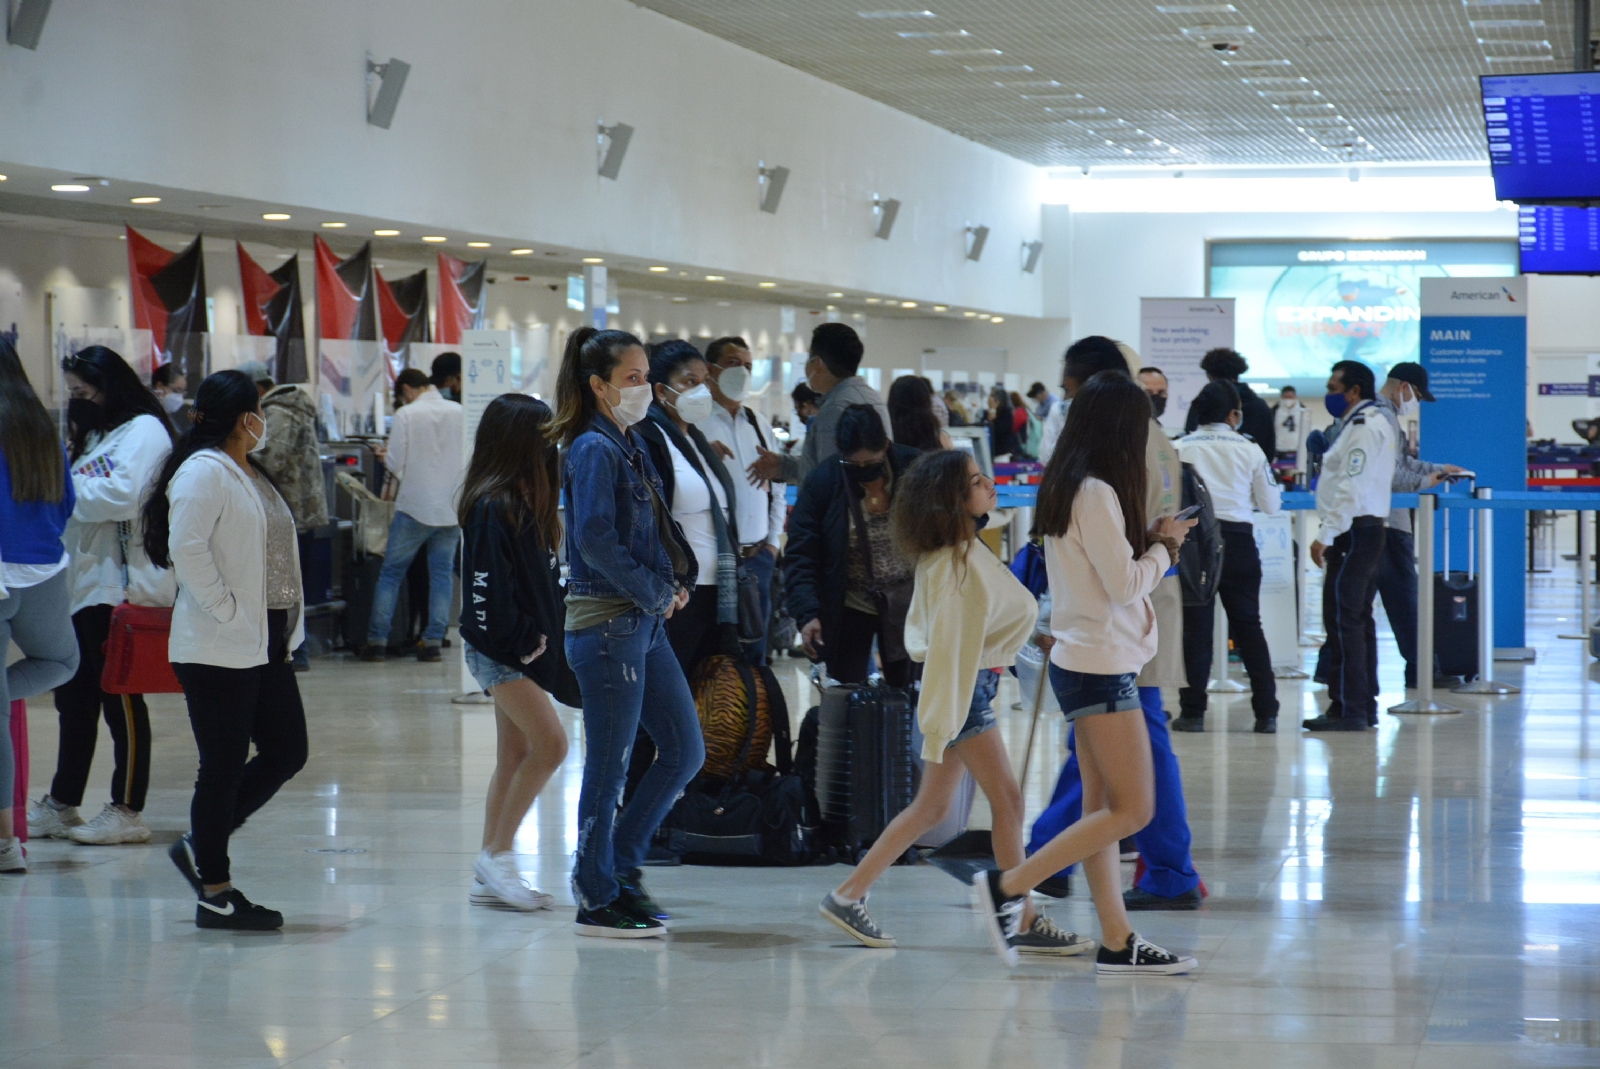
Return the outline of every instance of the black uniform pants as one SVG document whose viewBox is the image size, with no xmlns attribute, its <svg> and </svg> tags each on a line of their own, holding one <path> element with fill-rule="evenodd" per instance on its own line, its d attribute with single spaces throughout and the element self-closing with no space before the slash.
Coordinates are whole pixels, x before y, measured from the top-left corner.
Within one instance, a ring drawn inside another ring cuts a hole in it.
<svg viewBox="0 0 1600 1069">
<path fill-rule="evenodd" d="M 1385 520 L 1380 517 L 1356 517 L 1351 529 L 1337 537 L 1324 554 L 1323 620 L 1326 636 L 1323 661 L 1330 704 L 1326 714 L 1328 718 L 1353 717 L 1376 726 L 1378 689 L 1376 627 L 1373 612 L 1378 576 L 1386 546 Z"/>
<path fill-rule="evenodd" d="M 1276 718 L 1279 709 L 1270 653 L 1260 620 L 1259 599 L 1262 571 L 1251 523 L 1225 521 L 1221 525 L 1225 551 L 1217 590 L 1228 624 L 1229 634 L 1238 649 L 1251 684 L 1251 703 L 1256 720 Z M 1185 606 L 1183 638 L 1186 672 L 1190 686 L 1180 689 L 1180 716 L 1204 717 L 1207 703 L 1206 685 L 1212 668 L 1215 614 L 1213 604 L 1202 606 Z"/>
</svg>

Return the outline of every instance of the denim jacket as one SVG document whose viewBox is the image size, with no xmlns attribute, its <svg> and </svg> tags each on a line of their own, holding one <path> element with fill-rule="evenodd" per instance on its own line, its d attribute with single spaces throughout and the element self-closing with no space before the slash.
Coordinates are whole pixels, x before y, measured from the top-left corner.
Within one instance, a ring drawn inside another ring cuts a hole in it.
<svg viewBox="0 0 1600 1069">
<path fill-rule="evenodd" d="M 649 615 L 665 614 L 680 586 L 692 588 L 695 582 L 695 558 L 674 521 L 666 517 L 688 569 L 687 576 L 675 576 L 671 558 L 658 530 L 650 492 L 662 493 L 662 483 L 649 456 L 635 435 L 625 434 L 610 420 L 598 414 L 585 432 L 573 442 L 563 461 L 563 487 L 567 501 L 569 560 L 568 594 L 580 596 L 627 597 Z"/>
</svg>

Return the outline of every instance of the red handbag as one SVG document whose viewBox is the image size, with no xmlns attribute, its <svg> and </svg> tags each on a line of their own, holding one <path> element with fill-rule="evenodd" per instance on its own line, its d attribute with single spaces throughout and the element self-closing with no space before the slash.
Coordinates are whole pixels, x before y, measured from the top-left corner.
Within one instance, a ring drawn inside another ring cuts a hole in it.
<svg viewBox="0 0 1600 1069">
<path fill-rule="evenodd" d="M 116 694 L 182 693 L 182 687 L 170 664 L 168 650 L 172 612 L 170 607 L 140 606 L 125 602 L 113 608 L 108 636 L 103 648 L 105 658 L 100 684 L 102 692 Z"/>
</svg>

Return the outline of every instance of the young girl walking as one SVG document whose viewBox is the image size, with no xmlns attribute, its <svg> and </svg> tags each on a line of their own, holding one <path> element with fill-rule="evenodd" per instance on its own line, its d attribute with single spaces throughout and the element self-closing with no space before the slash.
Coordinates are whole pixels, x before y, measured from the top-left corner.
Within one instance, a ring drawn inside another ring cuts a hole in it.
<svg viewBox="0 0 1600 1069">
<path fill-rule="evenodd" d="M 1030 890 L 1069 864 L 1082 862 L 1102 929 L 1097 972 L 1179 974 L 1195 968 L 1195 959 L 1173 954 L 1140 938 L 1130 928 L 1122 894 L 1118 842 L 1148 825 L 1155 807 L 1151 749 L 1136 683 L 1137 673 L 1156 653 L 1157 631 L 1149 594 L 1178 558 L 1179 545 L 1194 522 L 1164 515 L 1147 528 L 1145 514 L 1145 454 L 1152 409 L 1143 389 L 1124 373 L 1103 370 L 1077 391 L 1040 486 L 1034 532 L 1043 535 L 1052 600 L 1050 681 L 1064 715 L 1074 726 L 1083 785 L 1083 816 L 1022 863 L 982 872 L 974 878 L 974 897 L 997 953 L 1011 966 L 1017 961 L 1012 940 L 1021 929 Z"/>
<path fill-rule="evenodd" d="M 964 771 L 970 769 L 992 807 L 995 859 L 1008 868 L 1023 861 L 1023 799 L 992 710 L 1001 667 L 1010 666 L 1034 630 L 1038 609 L 1030 593 L 975 536 L 997 501 L 993 482 L 981 472 L 971 454 L 946 449 L 921 456 L 906 471 L 892 510 L 892 532 L 906 555 L 916 560 L 914 591 L 905 627 L 905 644 L 913 660 L 924 662 L 918 709 L 926 762 L 916 799 L 890 823 L 848 878 L 820 902 L 820 915 L 868 947 L 894 947 L 896 941 L 881 930 L 866 909 L 866 897 L 875 880 L 948 812 Z M 1047 917 L 1027 908 L 1015 930 L 1006 934 L 1008 950 L 1051 955 L 1074 955 L 1092 948 L 1092 942 L 1060 929 Z"/>
</svg>

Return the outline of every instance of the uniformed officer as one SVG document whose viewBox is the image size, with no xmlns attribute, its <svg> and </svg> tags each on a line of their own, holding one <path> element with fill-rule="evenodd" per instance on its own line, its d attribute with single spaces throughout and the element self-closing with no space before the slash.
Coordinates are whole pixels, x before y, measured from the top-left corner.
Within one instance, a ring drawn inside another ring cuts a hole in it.
<svg viewBox="0 0 1600 1069">
<path fill-rule="evenodd" d="M 1323 591 L 1324 657 L 1329 704 L 1324 715 L 1303 722 L 1308 730 L 1364 731 L 1377 724 L 1376 627 L 1372 611 L 1377 579 L 1385 548 L 1385 527 L 1396 456 L 1396 441 L 1391 422 L 1375 409 L 1376 385 L 1372 370 L 1360 362 L 1348 360 L 1334 364 L 1327 384 L 1326 407 L 1338 422 L 1332 446 L 1324 456 L 1316 497 L 1320 531 L 1309 550 L 1315 563 L 1325 568 Z"/>
</svg>

